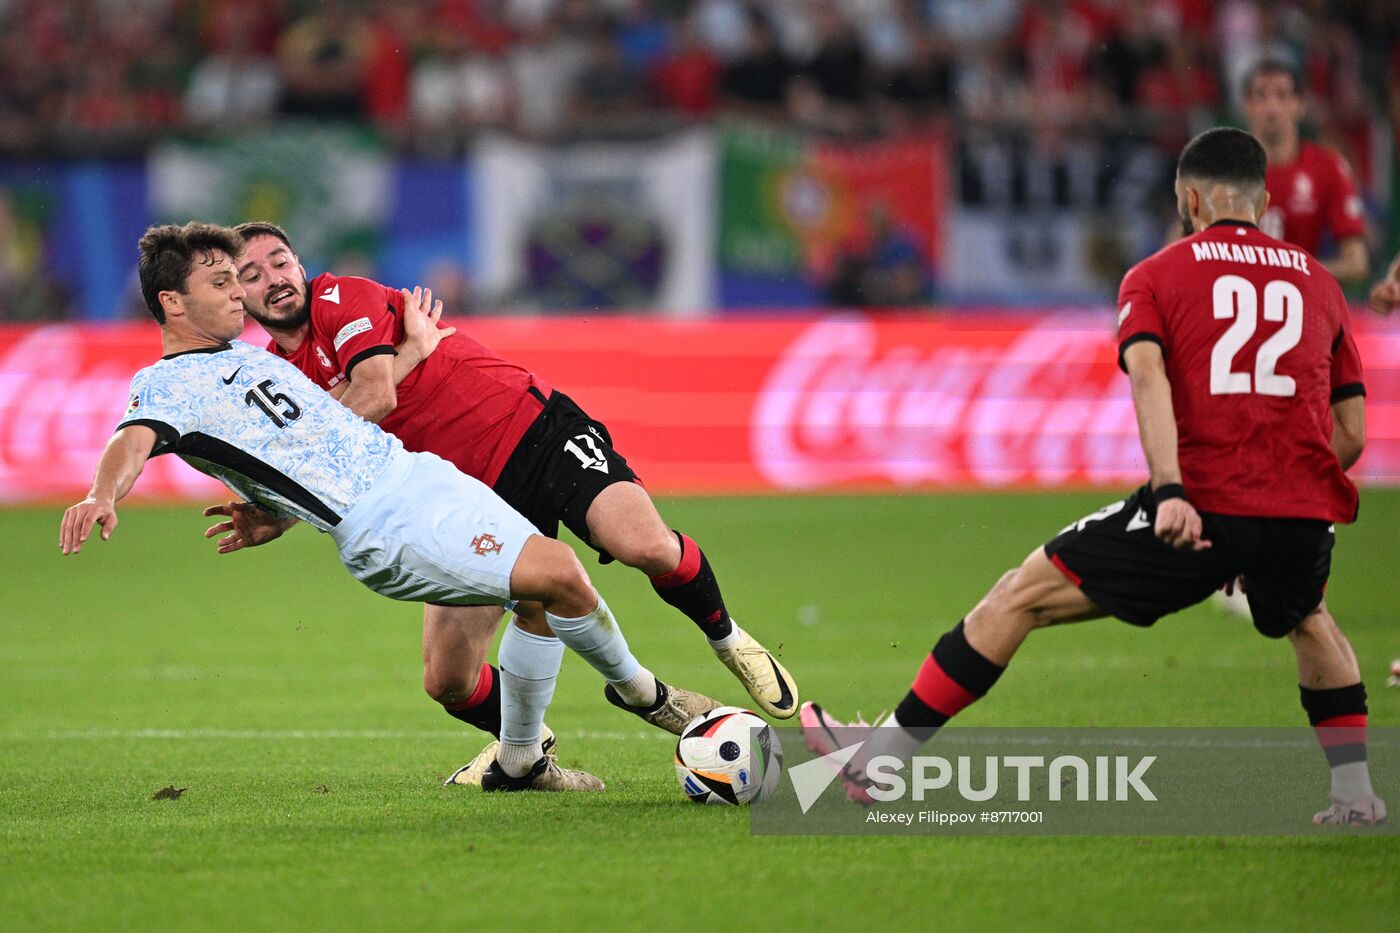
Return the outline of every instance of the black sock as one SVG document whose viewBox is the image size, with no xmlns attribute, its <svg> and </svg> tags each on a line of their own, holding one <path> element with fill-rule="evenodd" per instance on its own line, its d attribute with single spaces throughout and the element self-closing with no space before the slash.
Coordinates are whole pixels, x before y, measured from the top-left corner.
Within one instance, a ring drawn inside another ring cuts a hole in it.
<svg viewBox="0 0 1400 933">
<path fill-rule="evenodd" d="M 483 664 L 476 688 L 468 699 L 461 704 L 453 706 L 444 705 L 444 709 L 450 716 L 499 738 L 501 727 L 501 700 L 499 672 L 490 664 Z"/>
<path fill-rule="evenodd" d="M 680 532 L 675 532 L 681 546 L 681 559 L 677 568 L 669 573 L 651 578 L 652 586 L 663 600 L 683 613 L 695 623 L 710 640 L 720 640 L 733 632 L 732 622 L 725 608 L 718 583 L 706 557 L 695 542 Z"/>
<path fill-rule="evenodd" d="M 1342 765 L 1366 761 L 1367 698 L 1364 685 L 1360 682 L 1345 687 L 1317 690 L 1300 686 L 1300 699 L 1330 766 L 1334 769 Z"/>
<path fill-rule="evenodd" d="M 901 727 L 925 740 L 961 710 L 986 694 L 1005 670 L 980 654 L 968 643 L 964 631 L 964 624 L 961 620 L 955 627 L 942 636 L 924 662 L 908 694 L 895 710 L 895 716 Z"/>
</svg>

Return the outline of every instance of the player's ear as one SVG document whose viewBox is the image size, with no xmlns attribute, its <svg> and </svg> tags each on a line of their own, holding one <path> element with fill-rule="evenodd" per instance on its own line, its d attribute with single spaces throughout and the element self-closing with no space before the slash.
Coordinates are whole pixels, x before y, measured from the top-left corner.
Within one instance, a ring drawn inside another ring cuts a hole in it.
<svg viewBox="0 0 1400 933">
<path fill-rule="evenodd" d="M 158 299 L 167 319 L 173 316 L 184 316 L 182 297 L 179 292 L 171 290 L 158 292 Z"/>
<path fill-rule="evenodd" d="M 1267 212 L 1270 202 L 1270 196 L 1267 188 L 1263 188 L 1261 197 L 1258 202 L 1257 216 L 1261 220 Z"/>
</svg>

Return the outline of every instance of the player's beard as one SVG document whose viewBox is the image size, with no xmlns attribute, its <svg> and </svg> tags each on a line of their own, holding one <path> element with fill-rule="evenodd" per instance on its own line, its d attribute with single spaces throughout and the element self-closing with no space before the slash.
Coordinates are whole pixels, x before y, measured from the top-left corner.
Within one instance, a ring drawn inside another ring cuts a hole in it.
<svg viewBox="0 0 1400 933">
<path fill-rule="evenodd" d="M 1194 235 L 1195 231 L 1189 214 L 1183 211 L 1179 211 L 1179 217 L 1182 223 L 1183 236 L 1188 237 Z"/>
<path fill-rule="evenodd" d="M 265 329 L 281 331 L 293 331 L 299 329 L 309 321 L 310 315 L 310 302 L 303 286 L 301 300 L 298 305 L 283 315 L 275 316 L 265 308 L 254 309 L 250 304 L 245 303 L 244 307 L 250 317 Z"/>
</svg>

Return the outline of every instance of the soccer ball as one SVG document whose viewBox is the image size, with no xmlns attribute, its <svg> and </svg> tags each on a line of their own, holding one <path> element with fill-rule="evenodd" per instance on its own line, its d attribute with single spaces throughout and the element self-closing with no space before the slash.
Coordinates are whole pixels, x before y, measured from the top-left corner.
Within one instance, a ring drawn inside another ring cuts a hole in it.
<svg viewBox="0 0 1400 933">
<path fill-rule="evenodd" d="M 689 798 L 696 803 L 720 805 L 741 805 L 764 799 L 776 791 L 781 773 L 782 752 L 777 733 L 756 714 L 740 708 L 725 706 L 691 720 L 684 729 L 676 747 L 675 766 L 678 781 Z"/>
</svg>

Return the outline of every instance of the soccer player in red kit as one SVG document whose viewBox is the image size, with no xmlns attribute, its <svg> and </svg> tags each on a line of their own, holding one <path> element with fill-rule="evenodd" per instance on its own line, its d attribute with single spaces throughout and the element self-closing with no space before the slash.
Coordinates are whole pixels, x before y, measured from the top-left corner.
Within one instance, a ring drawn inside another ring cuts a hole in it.
<svg viewBox="0 0 1400 933">
<path fill-rule="evenodd" d="M 1268 159 L 1266 182 L 1271 204 L 1259 223 L 1262 232 L 1295 245 L 1316 256 L 1323 248 L 1325 234 L 1336 252 L 1322 263 L 1334 277 L 1346 283 L 1365 279 L 1370 272 L 1364 208 L 1345 158 L 1333 149 L 1300 138 L 1299 126 L 1305 107 L 1299 75 L 1292 67 L 1276 59 L 1263 59 L 1249 70 L 1245 78 L 1243 103 L 1248 129 L 1263 143 Z"/>
<path fill-rule="evenodd" d="M 797 689 L 790 676 L 765 648 L 732 621 L 707 556 L 692 539 L 665 524 L 625 459 L 613 447 L 609 431 L 566 396 L 524 368 L 504 360 L 465 334 L 448 335 L 419 366 L 410 370 L 395 358 L 395 346 L 404 340 L 401 293 L 366 279 L 324 273 L 308 281 L 285 232 L 273 224 L 253 222 L 236 227 L 248 243 L 238 265 L 247 312 L 274 336 L 271 351 L 284 357 L 349 407 L 400 438 L 408 450 L 434 452 L 487 485 L 549 537 L 556 536 L 561 522 L 608 561 L 614 558 L 647 574 L 658 596 L 691 619 L 766 714 L 785 719 L 797 712 Z M 502 613 L 497 607 L 424 607 L 425 690 L 454 717 L 496 734 L 499 728 L 498 672 L 485 659 Z M 458 783 L 475 783 L 494 752 L 491 746 L 454 777 Z"/>
<path fill-rule="evenodd" d="M 1297 657 L 1301 702 L 1332 766 L 1331 806 L 1315 816 L 1315 822 L 1375 824 L 1386 819 L 1385 804 L 1373 793 L 1365 757 L 1366 696 L 1355 655 L 1322 601 L 1334 542 L 1333 523 L 1356 519 L 1358 494 L 1345 473 L 1363 451 L 1365 432 L 1361 364 L 1348 327 L 1347 306 L 1336 280 L 1308 254 L 1261 232 L 1256 225 L 1266 208 L 1265 153 L 1256 139 L 1241 130 L 1221 128 L 1202 133 L 1181 152 L 1176 187 L 1180 213 L 1194 233 L 1133 267 L 1120 287 L 1120 363 L 1128 374 L 1151 481 L 1130 496 L 1077 521 L 1001 578 L 971 613 L 938 641 L 894 714 L 871 733 L 845 773 L 848 791 L 858 800 L 871 801 L 864 763 L 881 754 L 904 762 L 950 718 L 988 692 L 1030 632 L 1048 625 L 1113 616 L 1140 627 L 1201 601 L 1234 577 L 1243 575 L 1256 629 L 1268 637 L 1289 639 Z M 835 718 L 807 702 L 801 716 L 810 747 L 822 753 L 833 751 Z"/>
</svg>

